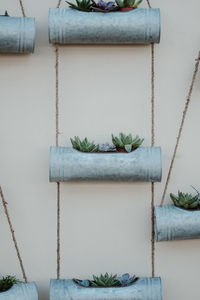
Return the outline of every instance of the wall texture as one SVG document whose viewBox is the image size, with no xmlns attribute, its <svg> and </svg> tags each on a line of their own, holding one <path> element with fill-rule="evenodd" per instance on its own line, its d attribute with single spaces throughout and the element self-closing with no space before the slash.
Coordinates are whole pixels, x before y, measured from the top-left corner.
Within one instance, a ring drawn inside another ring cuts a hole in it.
<svg viewBox="0 0 200 300">
<path fill-rule="evenodd" d="M 49 146 L 55 144 L 55 49 L 48 44 L 47 19 L 49 7 L 55 7 L 56 0 L 24 0 L 27 15 L 37 17 L 37 36 L 35 53 L 31 55 L 0 55 L 0 81 L 1 85 L 0 114 L 0 182 L 3 188 L 22 254 L 28 278 L 37 282 L 39 288 L 40 300 L 48 299 L 49 278 L 56 278 L 56 184 L 48 182 Z M 60 145 L 70 145 L 69 137 L 77 135 L 94 139 L 99 143 L 109 139 L 111 133 L 126 132 L 133 132 L 145 137 L 145 145 L 149 145 L 151 140 L 150 107 L 150 67 L 151 51 L 150 46 L 83 46 L 60 47 Z M 115 273 L 131 272 L 141 276 L 151 276 L 151 222 L 150 217 L 151 187 L 149 183 L 69 183 L 61 185 L 61 216 L 62 220 L 61 241 L 61 278 L 88 277 L 92 274 L 107 271 Z M 156 193 L 156 204 L 160 201 L 184 105 L 194 66 L 194 61 L 200 47 L 199 2 L 195 0 L 185 1 L 174 0 L 173 2 L 152 0 L 152 7 L 161 7 L 162 17 L 162 30 L 161 43 L 155 47 L 156 87 L 156 145 L 161 145 L 163 150 L 163 182 L 155 185 Z M 161 276 L 163 280 L 163 300 L 199 300 L 199 271 L 197 263 L 200 258 L 200 240 L 187 241 L 163 242 L 156 245 L 156 276 Z M 200 163 L 198 134 L 200 103 L 200 76 L 198 75 L 181 142 L 168 191 L 176 192 L 178 188 L 187 191 L 191 184 L 199 188 L 199 167 Z M 0 274 L 15 274 L 21 279 L 19 266 L 2 207 L 0 213 L 0 234 L 1 238 L 0 257 Z M 1 14 L 6 8 L 11 15 L 20 15 L 18 1 L 1 0 Z M 169 193 L 165 201 L 169 203 Z"/>
</svg>

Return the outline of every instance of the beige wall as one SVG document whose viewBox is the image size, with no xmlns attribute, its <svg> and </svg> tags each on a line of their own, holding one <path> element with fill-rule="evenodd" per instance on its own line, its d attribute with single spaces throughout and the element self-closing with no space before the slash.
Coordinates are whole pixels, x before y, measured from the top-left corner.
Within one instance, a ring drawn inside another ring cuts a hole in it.
<svg viewBox="0 0 200 300">
<path fill-rule="evenodd" d="M 38 285 L 41 300 L 48 299 L 49 278 L 56 277 L 56 185 L 48 182 L 49 146 L 55 144 L 55 57 L 54 48 L 48 44 L 47 22 L 48 8 L 57 5 L 55 0 L 24 0 L 27 15 L 37 17 L 37 36 L 35 53 L 31 55 L 0 55 L 0 136 L 1 140 L 0 155 L 0 182 L 4 190 L 29 280 L 35 280 Z M 61 244 L 61 274 L 63 278 L 80 277 L 86 278 L 92 274 L 107 271 L 115 273 L 131 272 L 141 276 L 151 276 L 151 231 L 150 212 L 151 190 L 149 183 L 76 183 L 61 185 L 61 215 L 62 219 Z M 112 132 L 116 134 L 120 131 L 137 133 L 145 138 L 145 145 L 149 145 L 151 139 L 150 108 L 150 46 L 110 47 L 106 46 L 92 47 L 75 47 L 71 46 L 60 49 L 60 144 L 69 145 L 69 137 L 77 135 L 94 139 L 99 143 L 109 139 Z M 156 202 L 159 203 L 163 189 L 170 160 L 177 135 L 177 131 L 194 66 L 194 61 L 200 47 L 200 34 L 199 17 L 200 3 L 196 0 L 184 0 L 164 1 L 152 0 L 152 7 L 161 7 L 162 17 L 162 36 L 160 45 L 156 45 L 156 144 L 162 146 L 163 154 L 163 182 L 156 184 Z M 156 245 L 156 275 L 161 276 L 163 280 L 163 292 L 164 300 L 199 300 L 199 280 L 200 240 L 165 242 Z M 200 105 L 200 76 L 198 75 L 181 142 L 168 191 L 176 192 L 178 188 L 187 191 L 192 184 L 199 188 L 199 167 L 200 163 L 198 134 Z M 0 255 L 0 274 L 15 274 L 21 279 L 21 274 L 2 207 L 0 207 L 0 234 L 1 238 Z M 11 15 L 20 15 L 18 0 L 1 0 L 1 13 L 7 8 Z"/>
</svg>

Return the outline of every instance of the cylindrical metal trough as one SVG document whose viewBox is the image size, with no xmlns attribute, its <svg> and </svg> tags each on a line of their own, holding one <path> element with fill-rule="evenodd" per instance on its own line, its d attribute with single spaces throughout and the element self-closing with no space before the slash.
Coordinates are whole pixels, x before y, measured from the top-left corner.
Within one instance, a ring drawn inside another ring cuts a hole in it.
<svg viewBox="0 0 200 300">
<path fill-rule="evenodd" d="M 34 52 L 35 40 L 35 19 L 33 18 L 21 17 L 16 17 L 0 16 L 0 53 L 30 53 Z"/>
<path fill-rule="evenodd" d="M 84 153 L 68 147 L 51 147 L 50 152 L 50 165 L 49 178 L 51 182 L 80 181 L 136 181 L 157 182 L 161 181 L 162 171 L 161 147 L 141 147 L 130 153 Z"/>
<path fill-rule="evenodd" d="M 126 12 L 111 12 L 107 13 L 85 12 L 69 8 L 51 8 L 49 12 L 49 41 L 53 44 L 137 44 L 160 43 L 160 10 L 158 9 L 141 8 Z"/>
<path fill-rule="evenodd" d="M 8 291 L 0 293 L 0 300 L 38 300 L 38 295 L 37 288 L 35 284 L 36 283 L 20 283 L 12 286 Z"/>
<path fill-rule="evenodd" d="M 50 300 L 108 300 L 106 299 L 113 300 L 140 300 L 138 299 L 145 300 L 162 300 L 162 293 L 161 280 L 158 276 L 154 278 L 141 278 L 134 284 L 127 287 L 109 288 L 86 288 L 80 286 L 72 280 L 51 280 L 50 287 Z"/>
<path fill-rule="evenodd" d="M 200 239 L 200 210 L 188 210 L 182 209 L 173 205 L 167 205 L 165 206 L 159 206 L 155 207 L 155 239 L 157 242 L 162 241 L 180 240 L 191 239 Z"/>
</svg>

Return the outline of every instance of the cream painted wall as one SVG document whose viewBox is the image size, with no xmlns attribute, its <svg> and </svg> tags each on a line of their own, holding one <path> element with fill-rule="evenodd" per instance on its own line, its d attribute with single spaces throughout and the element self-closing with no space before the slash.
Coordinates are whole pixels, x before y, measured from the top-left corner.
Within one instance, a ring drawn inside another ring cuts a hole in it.
<svg viewBox="0 0 200 300">
<path fill-rule="evenodd" d="M 39 288 L 40 300 L 48 299 L 49 278 L 56 278 L 56 185 L 48 182 L 49 146 L 55 144 L 55 55 L 53 47 L 48 44 L 47 20 L 48 8 L 57 5 L 55 0 L 24 0 L 27 15 L 37 17 L 37 36 L 35 53 L 31 55 L 0 55 L 0 84 L 1 88 L 0 113 L 0 182 L 3 188 L 22 254 L 28 278 L 37 282 Z M 86 278 L 92 274 L 107 271 L 115 273 L 131 272 L 141 276 L 151 276 L 151 230 L 150 213 L 151 189 L 149 183 L 76 183 L 61 185 L 61 211 L 62 215 L 61 248 L 61 274 L 63 278 L 80 277 Z M 76 135 L 86 136 L 99 142 L 109 140 L 111 133 L 120 131 L 137 133 L 145 137 L 145 145 L 149 145 L 151 132 L 150 115 L 150 46 L 121 46 L 77 47 L 61 47 L 60 54 L 60 145 L 69 145 L 69 137 Z M 199 2 L 195 0 L 185 1 L 175 0 L 171 3 L 167 1 L 152 0 L 152 7 L 161 7 L 162 17 L 162 32 L 161 43 L 156 46 L 156 144 L 162 146 L 163 154 L 163 182 L 156 184 L 156 203 L 159 203 L 164 186 L 165 180 L 194 66 L 194 61 L 200 47 Z M 156 244 L 155 263 L 157 276 L 161 276 L 163 281 L 163 300 L 199 300 L 200 254 L 200 240 L 165 242 Z M 200 163 L 198 134 L 200 105 L 200 76 L 198 75 L 181 142 L 168 191 L 176 192 L 178 188 L 187 191 L 192 184 L 199 188 L 199 167 Z M 0 255 L 0 274 L 15 274 L 21 279 L 19 266 L 2 207 L 0 207 L 0 234 L 1 238 Z M 1 12 L 7 9 L 11 15 L 20 15 L 18 0 L 1 0 Z"/>
</svg>

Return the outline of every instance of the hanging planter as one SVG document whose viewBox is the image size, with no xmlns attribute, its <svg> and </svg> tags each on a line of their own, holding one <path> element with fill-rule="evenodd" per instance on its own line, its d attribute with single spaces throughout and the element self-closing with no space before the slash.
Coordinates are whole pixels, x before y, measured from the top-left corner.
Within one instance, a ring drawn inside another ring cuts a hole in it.
<svg viewBox="0 0 200 300">
<path fill-rule="evenodd" d="M 141 147 L 132 152 L 128 153 L 113 152 L 107 153 L 87 153 L 81 152 L 69 147 L 51 147 L 50 152 L 50 168 L 49 177 L 51 182 L 78 181 L 90 181 L 94 180 L 101 181 L 142 181 L 157 182 L 161 181 L 162 171 L 161 147 Z"/>
<path fill-rule="evenodd" d="M 194 188 L 193 188 L 198 194 L 194 195 L 187 193 L 178 192 L 178 195 L 170 194 L 171 200 L 173 201 L 174 205 L 161 206 L 155 207 L 155 240 L 158 241 L 181 240 L 188 239 L 196 239 L 200 238 L 200 193 Z"/>
<path fill-rule="evenodd" d="M 30 53 L 34 52 L 35 38 L 35 19 L 33 18 L 21 17 L 12 17 L 8 16 L 4 15 L 6 16 L 0 16 L 0 53 Z"/>
<path fill-rule="evenodd" d="M 78 300 L 76 299 L 83 300 L 107 300 L 105 299 L 114 300 L 140 300 L 138 299 L 147 300 L 162 300 L 162 296 L 161 279 L 156 277 L 154 278 L 142 278 L 138 279 L 135 283 L 129 286 L 125 287 L 117 287 L 103 288 L 83 287 L 73 280 L 51 280 L 50 287 L 50 300 Z"/>
<path fill-rule="evenodd" d="M 14 284 L 9 290 L 0 293 L 0 300 L 38 300 L 38 295 L 37 288 L 35 284 L 36 283 L 17 283 L 19 284 Z"/>
<path fill-rule="evenodd" d="M 86 12 L 69 8 L 51 8 L 49 11 L 49 41 L 53 44 L 138 44 L 159 43 L 160 39 L 160 9 L 149 9 L 139 8 L 124 12 L 120 11 L 116 11 L 107 13 L 91 12 Z"/>
<path fill-rule="evenodd" d="M 162 241 L 180 240 L 189 239 L 200 239 L 200 210 L 188 210 L 177 207 L 173 205 L 168 205 L 160 207 L 162 206 L 155 207 L 155 239 L 157 242 Z"/>
</svg>

